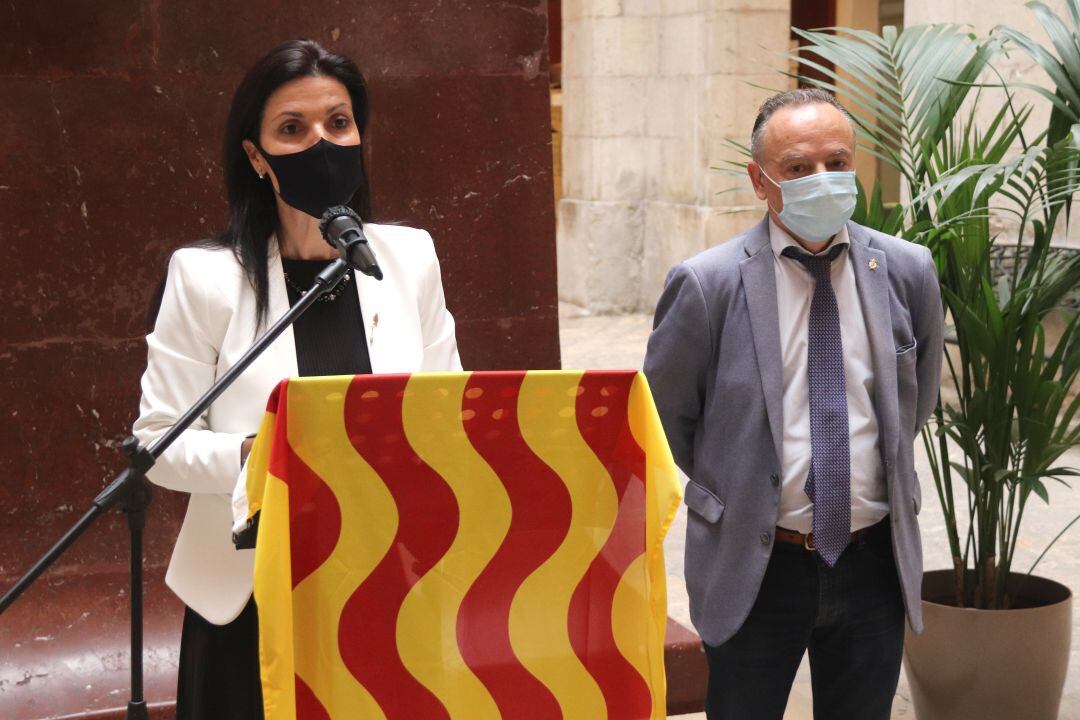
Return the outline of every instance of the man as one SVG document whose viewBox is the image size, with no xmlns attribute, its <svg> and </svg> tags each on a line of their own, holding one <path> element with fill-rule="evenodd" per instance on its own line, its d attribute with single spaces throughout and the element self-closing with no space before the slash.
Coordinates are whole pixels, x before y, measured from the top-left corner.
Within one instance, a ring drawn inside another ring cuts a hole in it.
<svg viewBox="0 0 1080 720">
<path fill-rule="evenodd" d="M 768 215 L 752 229 L 671 269 L 658 305 L 644 365 L 675 459 L 690 478 L 684 497 L 689 508 L 685 571 L 693 621 L 704 640 L 709 667 L 707 713 L 710 720 L 780 720 L 802 655 L 809 650 L 815 720 L 887 720 L 898 680 L 906 615 L 914 631 L 921 631 L 921 544 L 916 516 L 921 503 L 913 456 L 914 437 L 932 412 L 938 393 L 943 343 L 943 314 L 935 266 L 927 249 L 849 222 L 856 198 L 853 124 L 847 112 L 826 91 L 801 89 L 776 95 L 763 104 L 754 126 L 748 174 L 758 197 L 768 204 Z"/>
</svg>

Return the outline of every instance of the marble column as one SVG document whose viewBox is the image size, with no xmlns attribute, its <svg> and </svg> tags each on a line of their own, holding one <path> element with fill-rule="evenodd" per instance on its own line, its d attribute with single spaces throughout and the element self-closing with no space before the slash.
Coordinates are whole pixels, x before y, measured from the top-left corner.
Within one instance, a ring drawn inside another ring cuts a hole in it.
<svg viewBox="0 0 1080 720">
<path fill-rule="evenodd" d="M 464 364 L 471 369 L 558 368 L 559 358 L 549 113 L 547 2 L 465 3 L 312 0 L 304 3 L 119 0 L 102 2 L 0 2 L 0 231 L 5 256 L 0 275 L 0 522 L 0 590 L 6 589 L 88 506 L 105 481 L 123 466 L 117 446 L 137 413 L 139 378 L 146 360 L 147 305 L 173 250 L 218 232 L 226 220 L 219 156 L 223 125 L 236 84 L 256 59 L 283 40 L 307 36 L 352 57 L 368 77 L 373 113 L 367 144 L 376 218 L 425 228 L 434 236 Z M 126 699 L 126 525 L 115 513 L 102 520 L 0 621 L 0 717 L 41 716 L 115 707 Z M 158 491 L 147 530 L 149 700 L 168 700 L 174 690 L 180 605 L 161 581 L 187 498 L 182 495 Z"/>
</svg>

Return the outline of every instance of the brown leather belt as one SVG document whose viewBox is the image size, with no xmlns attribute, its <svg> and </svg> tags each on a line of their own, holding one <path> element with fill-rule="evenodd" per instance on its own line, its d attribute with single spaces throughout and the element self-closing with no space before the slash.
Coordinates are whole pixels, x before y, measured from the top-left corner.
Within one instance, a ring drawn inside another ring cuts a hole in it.
<svg viewBox="0 0 1080 720">
<path fill-rule="evenodd" d="M 808 551 L 814 551 L 813 533 L 802 533 L 777 526 L 775 532 L 775 539 L 780 542 L 791 544 L 801 545 Z M 863 538 L 873 526 L 870 526 L 851 533 L 850 542 L 853 543 Z"/>
</svg>

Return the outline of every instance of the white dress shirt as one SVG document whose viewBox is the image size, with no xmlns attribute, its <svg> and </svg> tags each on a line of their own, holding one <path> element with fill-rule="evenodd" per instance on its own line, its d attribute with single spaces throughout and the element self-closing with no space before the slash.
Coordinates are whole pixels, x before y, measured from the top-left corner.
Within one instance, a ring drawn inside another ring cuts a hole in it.
<svg viewBox="0 0 1080 720">
<path fill-rule="evenodd" d="M 773 253 L 782 359 L 784 428 L 779 526 L 804 533 L 812 532 L 813 505 L 804 491 L 811 463 L 811 445 L 808 368 L 808 320 L 815 282 L 801 263 L 794 259 L 781 257 L 781 251 L 790 245 L 807 252 L 770 218 L 770 240 Z M 870 347 L 854 273 L 846 250 L 831 265 L 831 279 L 839 311 L 844 362 L 850 439 L 851 479 L 851 527 L 853 531 L 875 524 L 888 513 L 888 498 L 879 449 L 879 429 L 872 402 L 874 383 Z M 850 245 L 846 226 L 835 237 L 832 244 Z"/>
</svg>

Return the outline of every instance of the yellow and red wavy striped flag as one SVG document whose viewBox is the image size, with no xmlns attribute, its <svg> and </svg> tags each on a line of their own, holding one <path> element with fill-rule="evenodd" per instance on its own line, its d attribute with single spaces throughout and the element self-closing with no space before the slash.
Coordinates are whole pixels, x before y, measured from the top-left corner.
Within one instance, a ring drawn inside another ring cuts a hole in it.
<svg viewBox="0 0 1080 720">
<path fill-rule="evenodd" d="M 331 718 L 427 720 L 665 718 L 664 645 L 666 590 L 662 540 L 682 496 L 677 474 L 643 374 L 631 372 L 540 372 L 456 373 L 316 378 L 283 381 L 274 393 L 247 467 L 248 516 L 260 513 L 255 574 L 265 715 L 268 720 Z"/>
</svg>

